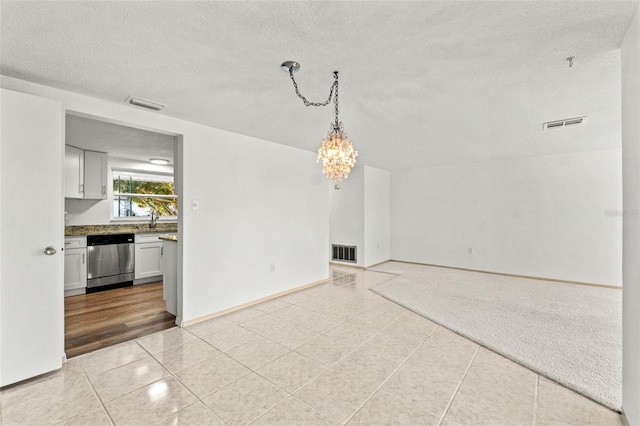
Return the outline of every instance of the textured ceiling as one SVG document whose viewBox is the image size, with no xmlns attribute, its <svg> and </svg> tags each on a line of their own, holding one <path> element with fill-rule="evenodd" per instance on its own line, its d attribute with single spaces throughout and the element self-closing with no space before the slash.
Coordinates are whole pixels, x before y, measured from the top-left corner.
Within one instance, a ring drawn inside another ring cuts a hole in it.
<svg viewBox="0 0 640 426">
<path fill-rule="evenodd" d="M 351 140 L 360 152 L 359 163 L 392 170 L 616 147 L 620 145 L 620 42 L 638 6 L 638 2 L 588 1 L 298 2 L 2 2 L 0 70 L 1 74 L 117 102 L 132 94 L 167 104 L 164 114 L 312 151 L 316 150 L 332 119 L 333 108 L 306 108 L 294 93 L 290 78 L 278 67 L 283 60 L 298 60 L 303 66 L 296 76 L 303 94 L 312 100 L 326 99 L 334 70 L 340 71 L 340 117 Z M 577 128 L 542 132 L 543 121 L 588 115 L 587 123 Z M 570 69 L 565 58 L 575 56 L 575 66 Z"/>
<path fill-rule="evenodd" d="M 96 120 L 72 115 L 66 115 L 66 144 L 87 150 L 107 152 L 110 156 L 145 161 L 154 158 L 168 159 L 172 165 L 173 163 L 175 137 L 171 136 Z"/>
</svg>

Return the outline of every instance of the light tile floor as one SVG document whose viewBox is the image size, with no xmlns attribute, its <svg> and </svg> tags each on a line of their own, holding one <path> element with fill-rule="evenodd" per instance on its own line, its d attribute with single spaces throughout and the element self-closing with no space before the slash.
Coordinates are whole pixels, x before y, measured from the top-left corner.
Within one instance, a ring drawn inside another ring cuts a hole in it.
<svg viewBox="0 0 640 426">
<path fill-rule="evenodd" d="M 69 360 L 63 369 L 1 390 L 1 425 L 154 425 L 341 425 L 621 425 L 619 415 L 367 290 L 395 276 L 387 274 L 344 268 L 332 268 L 331 282 L 183 329 L 175 328 Z"/>
</svg>

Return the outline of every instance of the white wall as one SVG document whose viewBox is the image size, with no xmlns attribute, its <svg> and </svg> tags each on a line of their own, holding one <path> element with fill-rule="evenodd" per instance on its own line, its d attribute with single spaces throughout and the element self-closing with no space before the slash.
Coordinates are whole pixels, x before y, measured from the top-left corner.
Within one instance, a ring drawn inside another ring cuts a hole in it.
<svg viewBox="0 0 640 426">
<path fill-rule="evenodd" d="M 370 266 L 391 259 L 390 234 L 390 172 L 372 167 L 364 166 L 364 266 Z"/>
<path fill-rule="evenodd" d="M 640 425 L 640 10 L 636 15 L 624 39 L 621 51 L 622 63 L 622 142 L 623 164 L 623 295 L 623 409 L 631 425 Z"/>
<path fill-rule="evenodd" d="M 467 165 L 412 170 L 391 173 L 391 243 L 393 259 L 497 272 L 621 286 L 621 205 L 621 149 L 612 149 L 554 156 L 534 157 Z"/>
<path fill-rule="evenodd" d="M 390 172 L 368 166 L 356 166 L 351 172 L 348 179 L 341 184 L 341 189 L 337 191 L 332 190 L 330 197 L 331 202 L 330 215 L 330 244 L 351 245 L 357 246 L 357 266 L 367 267 L 390 259 Z"/>
<path fill-rule="evenodd" d="M 65 225 L 102 225 L 111 223 L 111 216 L 113 187 L 108 184 L 108 199 L 104 200 L 65 199 L 65 208 L 66 216 Z M 134 171 L 148 171 L 173 174 L 173 166 L 166 165 L 156 165 L 139 161 L 108 156 L 108 181 L 112 182 L 112 168 L 129 170 Z M 143 222 L 149 222 L 148 218 L 139 220 Z M 132 223 L 128 218 L 127 223 Z"/>
<path fill-rule="evenodd" d="M 184 227 L 190 231 L 184 239 L 184 283 L 191 288 L 184 290 L 184 311 L 188 320 L 328 277 L 329 205 L 329 183 L 323 176 L 314 153 L 243 136 L 200 127 L 198 134 L 185 134 L 184 151 L 184 206 L 197 199 L 200 203 L 197 212 L 183 207 L 189 221 Z M 275 272 L 269 273 L 271 263 L 275 263 Z"/>
<path fill-rule="evenodd" d="M 4 209 L 2 207 L 4 202 L 6 202 L 6 197 L 3 202 L 3 198 L 1 189 L 4 181 L 2 170 L 0 168 L 0 321 L 2 316 L 2 277 L 4 273 L 3 265 L 3 256 L 1 255 L 2 249 L 2 242 L 6 241 L 4 236 L 2 224 L 5 216 L 2 213 Z M 2 354 L 3 352 L 3 340 L 1 337 L 2 322 L 0 322 L 0 365 L 1 367 L 3 360 Z M 2 137 L 0 133 L 0 166 L 3 161 Z M 0 366 L 0 379 L 0 383 L 2 383 L 2 372 Z M 0 108 L 2 108 L 2 100 L 0 97 Z"/>
<path fill-rule="evenodd" d="M 182 254 L 182 276 L 177 277 L 183 288 L 183 320 L 188 321 L 266 296 L 328 278 L 329 204 L 328 184 L 316 162 L 313 153 L 172 118 L 122 104 L 109 102 L 2 76 L 1 82 L 3 87 L 61 101 L 64 109 L 83 115 L 106 118 L 112 122 L 182 137 L 183 151 L 178 153 L 182 159 L 182 207 L 179 222 L 179 250 Z M 195 198 L 201 202 L 198 210 L 185 209 Z M 269 272 L 269 263 L 276 263 L 276 272 Z"/>
<path fill-rule="evenodd" d="M 347 180 L 343 181 L 340 186 L 340 190 L 331 189 L 330 194 L 330 244 L 357 246 L 357 266 L 365 266 L 364 251 L 364 178 L 365 174 L 363 166 L 356 166 L 351 171 Z M 330 252 L 330 245 L 325 249 Z"/>
</svg>

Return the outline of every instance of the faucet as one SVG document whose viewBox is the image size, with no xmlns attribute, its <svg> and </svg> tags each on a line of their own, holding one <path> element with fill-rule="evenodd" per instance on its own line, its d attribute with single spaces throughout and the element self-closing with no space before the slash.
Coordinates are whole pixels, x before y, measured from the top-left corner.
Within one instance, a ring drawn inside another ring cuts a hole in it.
<svg viewBox="0 0 640 426">
<path fill-rule="evenodd" d="M 159 218 L 159 212 L 156 210 L 152 210 L 151 215 L 151 222 L 149 226 L 150 228 L 154 228 L 157 226 L 157 222 Z"/>
</svg>

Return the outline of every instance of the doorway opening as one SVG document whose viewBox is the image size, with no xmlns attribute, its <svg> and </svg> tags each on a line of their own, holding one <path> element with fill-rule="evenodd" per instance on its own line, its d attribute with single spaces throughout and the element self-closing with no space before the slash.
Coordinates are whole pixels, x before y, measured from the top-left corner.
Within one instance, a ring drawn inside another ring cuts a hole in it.
<svg viewBox="0 0 640 426">
<path fill-rule="evenodd" d="M 180 173 L 178 143 L 180 136 L 68 111 L 65 118 L 65 259 L 64 266 L 65 354 L 69 358 L 176 326 L 179 309 L 177 305 L 181 295 L 179 289 L 167 289 L 167 285 L 177 286 L 175 280 L 164 280 L 164 263 L 179 261 L 164 257 L 164 237 L 178 235 Z M 115 235 L 128 238 L 110 246 L 95 247 Z"/>
</svg>

